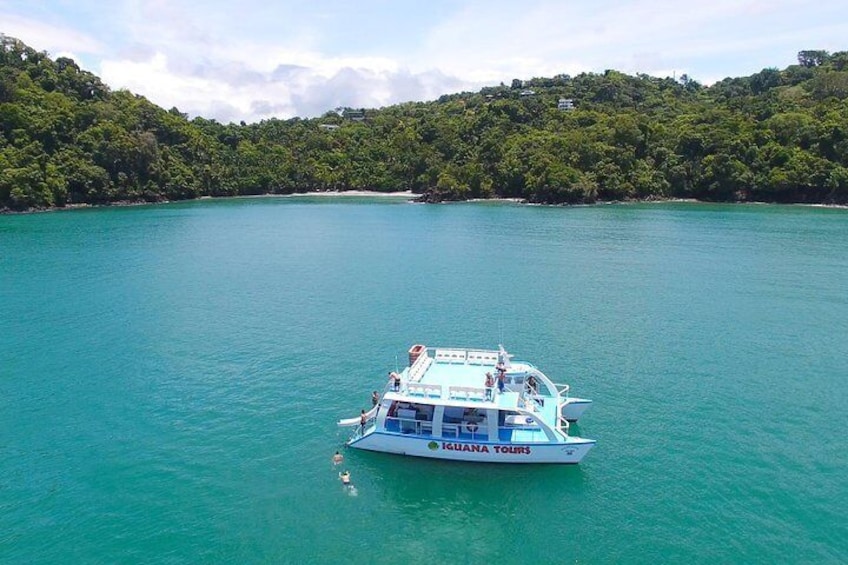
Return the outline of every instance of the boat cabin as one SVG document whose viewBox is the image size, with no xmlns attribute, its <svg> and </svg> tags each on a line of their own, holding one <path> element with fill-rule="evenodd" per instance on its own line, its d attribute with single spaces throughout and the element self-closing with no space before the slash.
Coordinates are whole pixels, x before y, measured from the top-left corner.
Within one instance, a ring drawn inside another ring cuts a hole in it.
<svg viewBox="0 0 848 565">
<path fill-rule="evenodd" d="M 535 415 L 527 411 L 497 406 L 490 402 L 485 405 L 437 404 L 432 400 L 423 399 L 415 400 L 387 392 L 376 415 L 375 424 L 378 430 L 391 433 L 408 434 L 449 440 L 454 439 L 499 442 L 513 442 L 554 441 L 556 432 L 542 421 L 541 415 Z M 552 411 L 557 411 L 554 405 Z"/>
<path fill-rule="evenodd" d="M 557 386 L 529 363 L 512 362 L 505 351 L 435 349 L 432 353 L 422 346 L 415 346 L 410 351 L 410 364 L 401 375 L 401 387 L 383 394 L 378 410 L 373 415 L 375 428 L 380 432 L 429 437 L 448 440 L 453 439 L 498 442 L 550 442 L 567 433 L 567 422 L 560 422 Z M 494 383 L 491 387 L 485 386 L 487 374 L 491 375 Z M 497 382 L 502 373 L 503 390 Z"/>
</svg>

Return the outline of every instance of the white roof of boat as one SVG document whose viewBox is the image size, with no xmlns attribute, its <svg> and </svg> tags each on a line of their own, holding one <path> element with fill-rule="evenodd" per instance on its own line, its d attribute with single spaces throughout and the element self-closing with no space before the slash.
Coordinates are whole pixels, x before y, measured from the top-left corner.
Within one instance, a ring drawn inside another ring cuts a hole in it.
<svg viewBox="0 0 848 565">
<path fill-rule="evenodd" d="M 469 406 L 514 409 L 518 406 L 519 393 L 506 391 L 502 394 L 497 394 L 497 364 L 499 355 L 498 351 L 450 349 L 435 349 L 435 356 L 421 359 L 411 367 L 407 367 L 402 374 L 402 391 L 386 393 L 386 398 L 393 400 L 404 400 L 422 403 L 452 406 Z M 507 376 L 524 372 L 534 367 L 527 363 L 510 363 L 506 354 Z M 491 373 L 495 383 L 491 401 L 486 400 L 485 382 L 487 373 Z"/>
</svg>

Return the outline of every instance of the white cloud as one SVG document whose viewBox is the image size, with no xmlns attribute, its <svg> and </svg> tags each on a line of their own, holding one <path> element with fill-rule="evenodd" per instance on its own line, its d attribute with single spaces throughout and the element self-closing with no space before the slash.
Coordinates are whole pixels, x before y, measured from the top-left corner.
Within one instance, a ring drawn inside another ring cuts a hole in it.
<svg viewBox="0 0 848 565">
<path fill-rule="evenodd" d="M 101 67 L 102 79 L 114 88 L 125 88 L 133 92 L 142 94 L 155 103 L 166 108 L 176 107 L 195 116 L 213 117 L 225 122 L 264 117 L 255 115 L 253 104 L 257 94 L 266 97 L 273 96 L 277 108 L 289 113 L 295 111 L 288 102 L 288 93 L 280 91 L 274 92 L 266 88 L 256 89 L 254 83 L 237 80 L 240 71 L 226 68 L 222 71 L 214 69 L 205 76 L 203 72 L 188 72 L 177 64 L 176 69 L 172 68 L 166 55 L 157 52 L 149 61 L 136 61 L 126 59 L 104 60 Z"/>
<path fill-rule="evenodd" d="M 225 121 L 256 121 L 272 117 L 317 116 L 338 106 L 375 107 L 412 99 L 428 99 L 449 91 L 464 83 L 430 70 L 412 74 L 394 56 L 374 54 L 328 54 L 315 48 L 322 40 L 316 30 L 321 27 L 307 22 L 279 35 L 238 33 L 238 25 L 227 26 L 228 19 L 219 14 L 207 12 L 193 14 L 179 3 L 158 1 L 153 3 L 131 1 L 120 10 L 128 46 L 103 59 L 97 72 L 112 88 L 124 88 L 143 95 L 165 108 L 175 106 L 193 116 L 199 115 Z M 245 7 L 247 20 L 256 21 L 251 8 Z"/>
<path fill-rule="evenodd" d="M 51 53 L 62 52 L 79 52 L 98 53 L 104 51 L 101 42 L 85 33 L 69 27 L 51 24 L 12 14 L 0 12 L 0 19 L 2 27 L 0 33 L 19 39 L 31 47 L 39 51 L 44 50 Z"/>
<path fill-rule="evenodd" d="M 432 30 L 420 57 L 448 73 L 476 78 L 507 80 L 512 77 L 548 76 L 560 72 L 575 73 L 590 69 L 600 71 L 608 68 L 653 74 L 670 65 L 688 67 L 692 62 L 717 55 L 735 54 L 741 59 L 753 48 L 772 48 L 774 58 L 790 43 L 789 51 L 793 52 L 821 38 L 820 29 L 828 8 L 845 16 L 834 25 L 843 33 L 848 32 L 848 10 L 836 3 L 789 0 L 760 1 L 718 0 L 707 2 L 682 3 L 677 0 L 623 2 L 566 3 L 554 1 L 542 1 L 510 8 L 507 12 L 496 10 L 488 3 L 468 3 L 466 8 Z M 830 37 L 837 37 L 837 30 L 831 30 Z M 772 59 L 773 66 L 783 62 Z"/>
<path fill-rule="evenodd" d="M 432 99 L 444 93 L 461 89 L 465 83 L 433 71 L 414 74 L 387 60 L 323 59 L 313 54 L 294 63 L 279 64 L 269 72 L 264 68 L 251 68 L 243 61 L 192 62 L 187 60 L 172 61 L 163 53 L 157 53 L 148 60 L 119 59 L 104 60 L 100 69 L 103 80 L 114 88 L 123 88 L 143 95 L 164 108 L 176 107 L 192 116 L 215 118 L 223 122 L 244 120 L 249 122 L 274 117 L 317 116 L 339 106 L 360 107 L 377 107 L 411 100 Z"/>
<path fill-rule="evenodd" d="M 146 96 L 160 106 L 224 121 L 254 121 L 271 117 L 316 116 L 337 106 L 376 107 L 411 100 L 433 99 L 439 95 L 522 78 L 613 69 L 666 76 L 668 72 L 685 73 L 701 81 L 753 73 L 764 67 L 790 65 L 797 50 L 811 48 L 839 50 L 848 32 L 848 9 L 835 0 L 716 0 L 686 4 L 675 0 L 601 0 L 591 3 L 556 0 L 529 0 L 521 4 L 506 0 L 435 1 L 424 6 L 415 2 L 363 0 L 348 9 L 342 3 L 334 11 L 302 0 L 282 0 L 275 2 L 209 0 L 200 8 L 186 0 L 120 0 L 107 4 L 90 0 L 48 1 L 43 4 L 21 3 L 16 10 L 0 7 L 3 32 L 52 53 L 78 53 L 87 67 L 113 88 L 125 88 Z"/>
</svg>

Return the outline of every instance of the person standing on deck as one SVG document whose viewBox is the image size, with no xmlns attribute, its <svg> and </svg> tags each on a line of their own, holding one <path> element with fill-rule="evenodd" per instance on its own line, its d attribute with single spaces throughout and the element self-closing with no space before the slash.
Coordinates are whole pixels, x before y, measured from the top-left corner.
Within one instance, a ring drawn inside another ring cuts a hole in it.
<svg viewBox="0 0 848 565">
<path fill-rule="evenodd" d="M 494 379 L 491 372 L 486 372 L 485 387 L 486 400 L 490 401 L 492 400 L 494 384 Z"/>
<path fill-rule="evenodd" d="M 360 431 L 361 435 L 364 435 L 365 429 L 366 424 L 368 419 L 365 410 L 363 410 L 365 409 L 361 410 L 360 421 L 361 426 Z"/>
<path fill-rule="evenodd" d="M 379 401 L 379 395 L 377 390 L 373 391 L 371 396 L 372 406 L 373 407 L 377 405 Z"/>
<path fill-rule="evenodd" d="M 393 371 L 388 374 L 392 382 L 393 389 L 395 392 L 399 391 L 401 382 L 401 378 L 399 374 Z"/>
<path fill-rule="evenodd" d="M 498 372 L 498 381 L 497 383 L 499 394 L 503 394 L 504 390 L 505 382 L 505 370 L 501 367 Z"/>
</svg>

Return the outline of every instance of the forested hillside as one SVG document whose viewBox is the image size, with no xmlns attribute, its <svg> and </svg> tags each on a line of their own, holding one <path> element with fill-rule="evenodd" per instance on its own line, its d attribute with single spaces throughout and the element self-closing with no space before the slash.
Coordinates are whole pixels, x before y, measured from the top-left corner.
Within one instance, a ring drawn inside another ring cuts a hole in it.
<svg viewBox="0 0 848 565">
<path fill-rule="evenodd" d="M 357 189 L 382 191 L 411 190 L 431 201 L 497 197 L 523 198 L 533 202 L 568 203 L 657 198 L 693 198 L 715 201 L 744 201 L 848 203 L 848 52 L 800 51 L 797 64 L 783 70 L 767 69 L 748 77 L 727 79 L 707 88 L 685 76 L 678 80 L 615 72 L 537 78 L 423 102 L 360 111 L 330 112 L 318 119 L 267 120 L 257 124 L 226 125 L 202 118 L 188 119 L 176 108 L 165 110 L 128 91 L 113 91 L 69 58 L 51 58 L 10 37 L 0 36 L 0 209 L 23 210 L 73 204 L 186 199 L 197 197 Z M 557 109 L 559 99 L 573 100 L 573 109 Z"/>
</svg>

